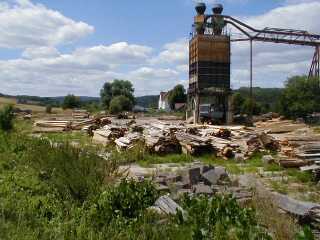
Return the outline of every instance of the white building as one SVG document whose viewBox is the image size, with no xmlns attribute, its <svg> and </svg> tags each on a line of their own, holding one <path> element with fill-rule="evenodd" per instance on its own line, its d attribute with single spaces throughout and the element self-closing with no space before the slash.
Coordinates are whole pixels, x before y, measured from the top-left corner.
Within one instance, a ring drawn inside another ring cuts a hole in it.
<svg viewBox="0 0 320 240">
<path fill-rule="evenodd" d="M 159 103 L 158 108 L 159 110 L 170 111 L 170 106 L 168 100 L 168 92 L 160 92 Z"/>
</svg>

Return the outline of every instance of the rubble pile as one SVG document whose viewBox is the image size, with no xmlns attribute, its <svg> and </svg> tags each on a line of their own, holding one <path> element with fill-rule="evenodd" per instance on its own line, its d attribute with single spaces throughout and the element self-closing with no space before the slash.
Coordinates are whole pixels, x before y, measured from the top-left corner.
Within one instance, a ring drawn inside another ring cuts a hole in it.
<svg viewBox="0 0 320 240">
<path fill-rule="evenodd" d="M 179 209 L 183 214 L 183 209 L 175 202 L 185 195 L 194 196 L 198 196 L 202 195 L 210 197 L 217 195 L 231 195 L 240 203 L 247 203 L 251 201 L 253 197 L 251 189 L 239 185 L 239 184 L 232 182 L 225 168 L 220 166 L 216 166 L 204 165 L 199 163 L 195 163 L 182 169 L 163 172 L 155 171 L 153 176 L 146 175 L 143 177 L 137 173 L 129 175 L 139 181 L 149 177 L 154 182 L 158 191 L 161 196 L 150 209 L 159 213 L 171 215 L 175 215 Z"/>
<path fill-rule="evenodd" d="M 186 166 L 182 166 L 176 167 L 169 164 L 156 164 L 151 168 L 145 168 L 134 165 L 127 166 L 123 166 L 124 172 L 125 172 L 124 176 L 140 181 L 147 179 L 152 181 L 161 195 L 166 194 L 170 194 L 171 198 L 175 200 L 180 198 L 185 194 L 192 196 L 202 195 L 213 196 L 218 194 L 225 195 L 232 195 L 240 202 L 248 201 L 252 199 L 252 194 L 249 188 L 243 187 L 231 180 L 231 178 L 225 167 L 220 166 L 204 165 L 199 162 L 195 162 Z"/>
<path fill-rule="evenodd" d="M 174 199 L 179 199 L 183 194 L 196 195 L 201 195 L 212 196 L 216 194 L 230 194 L 234 196 L 238 201 L 242 202 L 247 201 L 252 199 L 252 194 L 247 188 L 243 188 L 238 186 L 233 186 L 229 177 L 229 175 L 224 167 L 218 166 L 210 166 L 198 164 L 185 169 L 179 172 L 175 173 L 161 173 L 156 175 L 153 179 L 157 186 L 160 192 L 169 192 Z"/>
</svg>

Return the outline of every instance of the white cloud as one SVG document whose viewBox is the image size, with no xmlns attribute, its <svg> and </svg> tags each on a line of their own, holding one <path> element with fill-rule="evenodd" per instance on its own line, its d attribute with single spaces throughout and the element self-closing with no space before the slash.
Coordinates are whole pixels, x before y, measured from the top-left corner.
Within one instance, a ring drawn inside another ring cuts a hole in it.
<svg viewBox="0 0 320 240">
<path fill-rule="evenodd" d="M 23 48 L 22 58 L 0 61 L 0 79 L 1 91 L 10 94 L 27 94 L 47 96 L 64 95 L 69 93 L 98 96 L 99 90 L 105 81 L 110 81 L 115 78 L 126 79 L 132 81 L 136 90 L 136 95 L 158 94 L 162 90 L 167 90 L 179 83 L 186 85 L 188 76 L 188 39 L 184 38 L 165 44 L 159 52 L 155 53 L 151 47 L 120 42 L 109 45 L 100 45 L 78 49 L 68 54 L 57 51 L 57 45 L 74 41 L 93 31 L 93 27 L 81 22 L 77 22 L 64 16 L 58 12 L 48 9 L 42 5 L 34 4 L 27 0 L 21 0 L 13 5 L 6 2 L 0 4 L 0 32 L 6 33 L 0 35 L 0 47 Z M 279 44 L 263 43 L 254 43 L 254 85 L 268 87 L 282 86 L 283 81 L 290 75 L 307 73 L 313 52 L 312 48 Z M 292 28 L 300 28 L 315 32 L 320 32 L 320 28 L 315 17 L 320 10 L 320 2 L 281 6 L 262 15 L 242 18 L 245 22 L 258 28 L 269 26 Z M 232 87 L 245 86 L 249 85 L 249 54 L 248 43 L 232 43 Z M 9 19 L 4 19 L 5 15 Z"/>
<path fill-rule="evenodd" d="M 71 43 L 93 32 L 95 28 L 83 22 L 77 22 L 64 16 L 59 12 L 47 8 L 43 5 L 39 4 L 34 4 L 28 0 L 20 0 L 18 1 L 11 2 L 5 1 L 0 4 L 0 48 L 21 48 L 49 46 L 55 46 L 59 44 Z"/>
<path fill-rule="evenodd" d="M 12 94 L 36 94 L 53 96 L 56 95 L 64 95 L 70 92 L 87 95 L 97 95 L 104 81 L 110 81 L 114 78 L 127 78 L 129 77 L 122 68 L 123 65 L 127 67 L 137 67 L 146 62 L 152 50 L 150 47 L 129 44 L 124 42 L 107 45 L 103 45 L 86 48 L 78 49 L 70 54 L 61 54 L 50 48 L 31 49 L 27 49 L 24 53 L 25 58 L 0 61 L 0 83 L 3 89 Z M 147 77 L 147 72 L 141 72 L 132 72 L 132 76 L 136 77 L 138 80 Z M 160 78 L 167 78 L 166 71 L 161 71 L 157 74 L 151 76 L 151 81 L 153 76 Z M 143 86 L 144 82 L 138 82 Z"/>
<path fill-rule="evenodd" d="M 177 41 L 165 44 L 163 48 L 165 49 L 157 56 L 155 57 L 151 60 L 152 65 L 153 64 L 160 64 L 158 63 L 167 64 L 177 64 L 182 65 L 187 63 L 188 61 L 188 40 L 184 38 L 180 39 L 177 40 Z"/>
<path fill-rule="evenodd" d="M 319 0 L 285 0 L 285 4 L 293 4 L 306 3 L 315 2 L 319 2 Z"/>
<path fill-rule="evenodd" d="M 41 58 L 45 58 L 58 57 L 60 54 L 58 50 L 56 48 L 52 47 L 39 47 L 37 48 L 27 48 L 23 51 L 22 56 L 22 57 L 30 59 Z"/>
<path fill-rule="evenodd" d="M 273 27 L 283 28 L 300 29 L 306 30 L 311 32 L 315 32 L 319 31 L 319 25 L 317 21 L 314 20 L 318 18 L 318 14 L 320 10 L 320 2 L 314 2 L 307 3 L 303 3 L 285 6 L 276 8 L 264 14 L 259 16 L 249 17 L 245 18 L 244 20 L 256 28 Z"/>
<path fill-rule="evenodd" d="M 168 68 L 160 68 L 142 67 L 133 71 L 128 74 L 128 78 L 133 82 L 136 89 L 136 95 L 142 95 L 159 94 L 160 91 L 165 91 L 172 88 L 177 84 L 180 83 L 184 84 L 186 82 L 180 80 L 181 78 L 179 72 L 175 70 Z"/>
</svg>

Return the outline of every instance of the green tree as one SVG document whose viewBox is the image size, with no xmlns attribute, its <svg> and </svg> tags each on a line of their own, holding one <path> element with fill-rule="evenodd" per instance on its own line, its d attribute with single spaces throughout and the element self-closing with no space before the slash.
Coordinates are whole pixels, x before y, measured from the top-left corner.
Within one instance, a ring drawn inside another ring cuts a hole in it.
<svg viewBox="0 0 320 240">
<path fill-rule="evenodd" d="M 125 96 L 121 95 L 113 98 L 112 99 L 110 103 L 109 109 L 110 113 L 114 114 L 119 113 L 123 111 L 129 111 L 131 110 L 133 106 L 131 100 Z"/>
<path fill-rule="evenodd" d="M 257 115 L 261 114 L 262 110 L 262 109 L 261 105 L 254 100 L 251 100 L 250 98 L 246 98 L 241 107 L 241 113 L 244 114 L 251 114 L 251 110 L 253 115 Z"/>
<path fill-rule="evenodd" d="M 186 91 L 183 85 L 179 84 L 180 85 L 177 85 L 169 92 L 168 99 L 170 106 L 171 109 L 174 109 L 175 104 L 178 103 L 185 103 L 187 99 L 186 92 Z"/>
<path fill-rule="evenodd" d="M 304 117 L 309 114 L 320 111 L 320 92 L 319 81 L 315 78 L 309 79 L 305 76 L 295 76 L 288 79 L 286 83 L 285 88 L 280 98 L 280 110 L 283 115 L 289 118 L 293 118 Z"/>
<path fill-rule="evenodd" d="M 13 106 L 9 105 L 7 105 L 1 110 L 0 111 L 0 130 L 7 131 L 9 131 L 13 129 L 13 121 L 14 117 Z"/>
<path fill-rule="evenodd" d="M 235 114 L 240 114 L 241 112 L 242 106 L 245 101 L 245 98 L 238 92 L 233 95 L 233 109 Z"/>
<path fill-rule="evenodd" d="M 110 106 L 112 99 L 118 96 L 123 96 L 127 98 L 131 102 L 130 106 L 133 106 L 135 102 L 134 93 L 134 89 L 132 84 L 130 81 L 122 80 L 115 79 L 112 83 L 106 82 L 100 92 L 102 106 L 108 109 Z"/>
<path fill-rule="evenodd" d="M 51 114 L 52 112 L 52 106 L 51 105 L 47 105 L 45 111 L 47 112 L 45 113 Z"/>
<path fill-rule="evenodd" d="M 64 109 L 71 109 L 78 108 L 82 105 L 81 104 L 80 98 L 75 96 L 75 95 L 70 94 L 65 97 L 62 105 Z"/>
</svg>

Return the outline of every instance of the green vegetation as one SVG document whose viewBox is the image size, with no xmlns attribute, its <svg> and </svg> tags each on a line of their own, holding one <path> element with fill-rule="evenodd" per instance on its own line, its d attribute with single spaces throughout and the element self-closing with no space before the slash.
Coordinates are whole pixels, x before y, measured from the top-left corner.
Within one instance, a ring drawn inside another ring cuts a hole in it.
<svg viewBox="0 0 320 240">
<path fill-rule="evenodd" d="M 109 110 L 115 113 L 128 110 L 131 110 L 135 102 L 135 99 L 133 95 L 134 91 L 133 84 L 129 81 L 115 79 L 112 83 L 106 82 L 100 92 L 101 100 L 101 104 L 104 108 Z"/>
<path fill-rule="evenodd" d="M 260 225 L 267 227 L 269 233 L 273 236 L 273 239 L 280 240 L 298 239 L 297 235 L 301 229 L 301 228 L 293 217 L 283 213 L 279 211 L 278 207 L 271 201 L 269 196 L 262 196 L 254 193 L 254 197 L 251 206 L 255 209 L 257 209 L 256 213 L 256 217 Z M 306 240 L 308 239 L 302 238 Z"/>
<path fill-rule="evenodd" d="M 253 110 L 254 114 L 257 114 L 271 112 L 279 112 L 279 100 L 282 93 L 283 89 L 277 88 L 261 88 L 257 87 L 253 89 L 253 95 L 254 99 L 253 106 Z M 234 106 L 235 114 L 248 114 L 250 110 L 250 89 L 245 87 L 234 90 Z"/>
<path fill-rule="evenodd" d="M 268 239 L 272 239 L 266 232 L 266 231 L 259 226 L 256 220 L 255 211 L 249 208 L 243 208 L 238 205 L 235 199 L 229 197 L 219 196 L 212 199 L 209 199 L 205 197 L 195 198 L 190 198 L 186 196 L 182 202 L 182 208 L 186 210 L 185 218 L 181 212 L 177 219 L 179 224 L 186 225 L 193 239 L 242 239 L 254 239 L 258 240 Z"/>
<path fill-rule="evenodd" d="M 141 183 L 123 180 L 116 184 L 118 173 L 117 168 L 119 163 L 136 161 L 141 158 L 147 161 L 159 161 L 186 162 L 191 161 L 191 157 L 184 155 L 173 155 L 166 157 L 157 157 L 149 154 L 139 146 L 127 152 L 119 153 L 112 148 L 106 150 L 110 152 L 106 160 L 96 154 L 103 149 L 87 146 L 88 139 L 83 139 L 82 147 L 74 147 L 71 142 L 79 138 L 78 134 L 66 134 L 62 137 L 55 134 L 49 134 L 44 138 L 31 138 L 21 131 L 19 123 L 16 130 L 9 133 L 0 133 L 0 239 L 147 239 L 231 239 L 270 239 L 265 229 L 261 228 L 256 218 L 256 213 L 253 209 L 240 207 L 234 199 L 228 197 L 206 198 L 186 198 L 180 203 L 185 210 L 185 214 L 180 213 L 175 217 L 167 217 L 148 210 L 154 203 L 158 196 L 153 184 L 147 181 Z"/>
<path fill-rule="evenodd" d="M 110 103 L 109 109 L 110 113 L 115 114 L 119 113 L 123 111 L 130 111 L 133 107 L 132 102 L 129 100 L 130 99 L 122 95 L 121 96 L 117 96 L 113 98 L 112 99 Z"/>
<path fill-rule="evenodd" d="M 63 109 L 71 109 L 78 108 L 82 105 L 81 104 L 80 98 L 75 96 L 75 95 L 70 94 L 68 95 L 64 98 L 64 100 L 62 104 Z"/>
<path fill-rule="evenodd" d="M 320 88 L 319 84 L 318 79 L 314 78 L 315 79 L 309 79 L 305 76 L 295 76 L 287 80 L 285 89 L 280 99 L 281 113 L 285 116 L 291 118 L 305 117 L 309 114 L 320 111 L 320 107 L 319 103 L 320 99 Z"/>
<path fill-rule="evenodd" d="M 136 97 L 135 100 L 136 104 L 143 107 L 148 108 L 157 109 L 158 107 L 159 95 L 148 95 L 150 96 L 146 96 Z"/>
<path fill-rule="evenodd" d="M 168 99 L 170 107 L 170 108 L 174 110 L 175 108 L 175 104 L 178 103 L 186 103 L 187 99 L 186 91 L 183 85 L 179 84 L 180 85 L 176 85 L 173 89 L 169 91 L 168 95 Z"/>
<path fill-rule="evenodd" d="M 45 111 L 47 114 L 51 114 L 52 112 L 52 106 L 51 105 L 47 105 Z"/>
<path fill-rule="evenodd" d="M 306 227 L 308 226 L 304 227 L 302 231 L 298 233 L 297 232 L 296 239 L 299 240 L 315 240 L 315 238 L 310 228 L 311 227 Z"/>
<path fill-rule="evenodd" d="M 300 170 L 296 169 L 288 169 L 287 172 L 288 176 L 292 177 L 293 179 L 294 180 L 298 182 L 305 183 L 312 182 L 312 174 L 309 172 L 301 172 Z"/>
<path fill-rule="evenodd" d="M 14 116 L 13 109 L 12 105 L 8 105 L 1 109 L 0 110 L 0 131 L 8 131 L 12 130 L 13 126 L 13 122 Z"/>
</svg>

